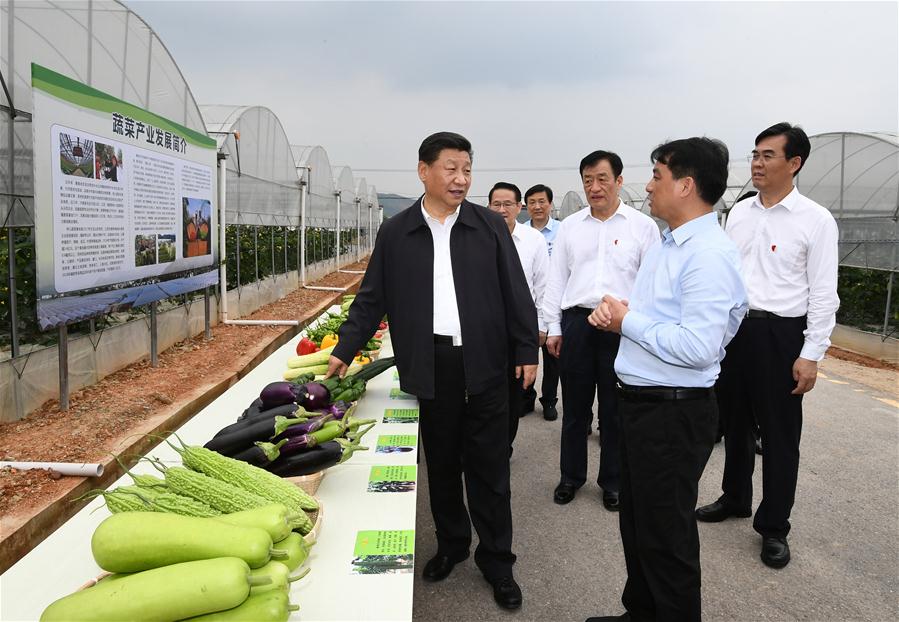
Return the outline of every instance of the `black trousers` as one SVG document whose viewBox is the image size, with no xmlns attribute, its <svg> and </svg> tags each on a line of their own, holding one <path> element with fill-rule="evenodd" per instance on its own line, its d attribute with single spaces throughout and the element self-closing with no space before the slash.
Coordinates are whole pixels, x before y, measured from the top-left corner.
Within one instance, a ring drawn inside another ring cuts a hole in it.
<svg viewBox="0 0 899 622">
<path fill-rule="evenodd" d="M 717 408 L 714 395 L 701 399 L 653 402 L 635 401 L 623 395 L 619 403 L 621 419 L 621 474 L 619 523 L 628 576 L 621 600 L 633 620 L 696 621 L 701 620 L 701 583 L 699 538 L 694 512 L 698 491 L 698 483 L 714 444 L 717 422 Z"/>
<path fill-rule="evenodd" d="M 435 524 L 439 552 L 460 561 L 469 555 L 472 522 L 480 541 L 475 553 L 475 562 L 488 579 L 496 579 L 510 574 L 516 557 L 511 551 L 512 531 L 508 426 L 508 386 L 504 383 L 478 394 L 466 395 L 462 348 L 437 344 L 435 348 L 435 398 L 430 400 L 420 399 L 420 428 L 427 464 L 431 509 Z M 463 475 L 468 504 L 467 510 L 463 497 Z"/>
<path fill-rule="evenodd" d="M 591 310 L 576 308 L 563 310 L 562 319 L 562 346 L 559 363 L 562 380 L 563 404 L 560 462 L 561 482 L 580 487 L 586 482 L 587 464 L 588 432 L 592 423 L 594 396 L 598 395 L 598 412 L 601 429 L 600 442 L 600 464 L 597 482 L 604 490 L 617 492 L 619 488 L 619 420 L 614 363 L 620 340 L 619 334 L 597 330 L 586 321 Z"/>
<path fill-rule="evenodd" d="M 523 378 L 515 378 L 515 366 L 510 362 L 508 377 L 508 407 L 509 437 L 510 455 L 513 442 L 516 437 L 519 425 L 519 416 L 523 409 L 524 402 L 527 398 L 527 393 L 523 388 Z"/>
<path fill-rule="evenodd" d="M 559 373 L 559 364 L 558 359 L 550 354 L 545 345 L 542 348 L 542 360 L 543 364 L 542 373 L 542 381 L 540 402 L 544 407 L 553 406 L 557 403 L 558 397 L 558 387 L 560 378 Z M 537 401 L 536 383 L 525 391 L 523 400 L 525 405 L 529 405 Z M 515 411 L 510 408 L 510 413 Z"/>
<path fill-rule="evenodd" d="M 753 425 L 757 420 L 762 442 L 762 500 L 754 516 L 754 529 L 763 536 L 786 537 L 790 530 L 789 519 L 794 502 L 800 454 L 799 450 L 802 422 L 802 395 L 790 395 L 796 384 L 792 375 L 792 367 L 804 343 L 805 317 L 795 318 L 746 318 L 728 347 L 716 387 L 720 394 L 721 409 L 726 409 L 725 444 L 726 454 L 722 487 L 725 500 L 744 510 L 752 510 L 752 479 L 755 463 Z"/>
</svg>

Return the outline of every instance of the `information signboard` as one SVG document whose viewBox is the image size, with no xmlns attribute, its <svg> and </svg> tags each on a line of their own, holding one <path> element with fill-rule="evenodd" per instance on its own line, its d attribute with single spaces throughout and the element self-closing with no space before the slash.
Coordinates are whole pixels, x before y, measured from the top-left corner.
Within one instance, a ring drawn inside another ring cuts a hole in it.
<svg viewBox="0 0 899 622">
<path fill-rule="evenodd" d="M 216 143 L 210 137 L 40 66 L 32 64 L 36 257 L 37 261 L 38 320 L 44 329 L 209 286 L 217 282 L 215 179 Z"/>
</svg>

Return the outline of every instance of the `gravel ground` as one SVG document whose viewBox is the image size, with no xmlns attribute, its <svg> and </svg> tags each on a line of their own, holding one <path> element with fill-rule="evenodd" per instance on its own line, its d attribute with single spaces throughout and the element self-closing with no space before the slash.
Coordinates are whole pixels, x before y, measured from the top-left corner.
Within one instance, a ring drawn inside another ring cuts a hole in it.
<svg viewBox="0 0 899 622">
<path fill-rule="evenodd" d="M 730 520 L 717 524 L 700 524 L 703 574 L 703 608 L 705 620 L 886 620 L 899 618 L 899 520 L 899 382 L 895 370 L 871 370 L 849 362 L 828 360 L 824 362 L 818 385 L 806 399 L 800 475 L 790 541 L 793 560 L 784 570 L 768 569 L 759 559 L 761 539 L 751 528 L 751 519 Z M 522 419 L 512 463 L 512 488 L 515 528 L 516 576 L 523 589 L 524 605 L 518 612 L 507 612 L 494 605 L 491 591 L 471 559 L 457 566 L 447 580 L 433 585 L 420 580 L 421 570 L 436 548 L 428 502 L 426 477 L 423 469 L 418 497 L 414 620 L 433 622 L 456 620 L 581 621 L 590 616 L 621 614 L 620 594 L 626 577 L 616 515 L 603 510 L 598 485 L 588 482 L 573 502 L 563 507 L 552 503 L 552 491 L 558 480 L 558 447 L 561 420 L 546 422 L 539 411 Z M 699 503 L 709 503 L 719 496 L 724 456 L 723 445 L 716 445 L 700 484 Z M 598 468 L 598 447 L 596 434 L 591 437 L 591 474 Z M 761 458 L 754 478 L 756 492 L 761 488 Z"/>
</svg>

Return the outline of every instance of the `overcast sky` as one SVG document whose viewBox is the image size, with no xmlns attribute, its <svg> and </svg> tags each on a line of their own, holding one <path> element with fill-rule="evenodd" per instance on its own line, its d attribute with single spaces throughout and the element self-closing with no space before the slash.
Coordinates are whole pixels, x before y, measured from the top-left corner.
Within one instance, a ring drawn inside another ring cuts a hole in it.
<svg viewBox="0 0 899 622">
<path fill-rule="evenodd" d="M 725 140 L 735 161 L 751 150 L 756 133 L 781 119 L 801 124 L 809 134 L 839 130 L 897 132 L 899 89 L 899 12 L 897 2 L 576 2 L 355 2 L 137 2 L 127 2 L 158 34 L 178 63 L 199 104 L 262 105 L 276 113 L 292 143 L 323 145 L 333 164 L 346 164 L 380 191 L 416 195 L 422 190 L 415 171 L 418 145 L 427 134 L 443 130 L 460 132 L 471 140 L 475 151 L 472 196 L 483 195 L 496 180 L 508 180 L 525 188 L 538 182 L 551 185 L 560 199 L 566 190 L 580 190 L 577 163 L 590 151 L 600 148 L 617 151 L 627 165 L 646 165 L 651 149 L 663 140 L 703 134 Z M 646 184 L 647 168 L 626 167 L 624 182 Z"/>
</svg>

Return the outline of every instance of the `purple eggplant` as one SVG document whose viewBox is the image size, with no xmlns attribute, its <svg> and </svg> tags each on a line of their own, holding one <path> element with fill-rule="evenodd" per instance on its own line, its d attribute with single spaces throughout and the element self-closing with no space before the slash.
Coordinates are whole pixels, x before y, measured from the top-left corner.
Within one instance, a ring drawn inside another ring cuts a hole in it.
<svg viewBox="0 0 899 622">
<path fill-rule="evenodd" d="M 275 436 L 272 438 L 277 441 L 287 438 L 292 438 L 306 434 L 310 434 L 318 430 L 327 422 L 333 419 L 333 415 L 328 414 L 309 418 L 305 422 L 299 423 L 294 422 L 289 418 L 280 417 L 276 419 L 274 428 Z"/>
<path fill-rule="evenodd" d="M 288 455 L 284 455 L 269 464 L 265 468 L 275 474 L 284 477 L 290 477 L 315 473 L 337 464 L 341 458 L 342 450 L 341 445 L 336 441 L 330 441 L 319 446 L 304 452 Z"/>
<path fill-rule="evenodd" d="M 255 444 L 237 453 L 231 455 L 232 458 L 246 462 L 254 466 L 260 467 L 264 467 L 273 461 L 269 454 L 259 446 Z M 288 441 L 286 439 L 273 445 L 278 449 Z"/>
<path fill-rule="evenodd" d="M 341 420 L 344 416 L 351 406 L 351 404 L 342 400 L 340 400 L 326 407 L 327 408 L 317 409 L 315 412 L 322 414 L 331 414 L 335 420 Z"/>
<path fill-rule="evenodd" d="M 303 385 L 294 385 L 295 396 L 296 402 L 308 410 L 314 410 L 326 408 L 330 401 L 330 394 L 327 388 L 321 384 L 316 382 L 310 382 Z"/>
<path fill-rule="evenodd" d="M 302 412 L 296 415 L 300 410 L 299 404 L 291 403 L 265 410 L 260 410 L 250 407 L 239 417 L 236 423 L 231 425 L 246 424 L 264 418 L 273 418 L 277 416 L 303 416 Z"/>
<path fill-rule="evenodd" d="M 270 439 L 275 433 L 275 422 L 278 418 L 273 419 L 262 419 L 246 423 L 240 422 L 237 428 L 233 428 L 227 433 L 218 435 L 205 444 L 204 447 L 222 454 L 230 456 L 247 448 L 257 441 L 264 441 Z M 298 418 L 294 421 L 301 424 L 305 419 Z"/>
<path fill-rule="evenodd" d="M 260 391 L 260 399 L 262 403 L 262 410 L 267 410 L 279 406 L 295 402 L 297 401 L 295 392 L 296 386 L 289 382 L 283 381 L 270 383 Z"/>
<path fill-rule="evenodd" d="M 278 458 L 264 467 L 271 472 L 283 477 L 287 477 L 312 474 L 348 460 L 355 451 L 369 449 L 356 442 L 350 442 L 345 439 L 336 439 L 298 453 L 289 454 L 282 452 Z"/>
</svg>

